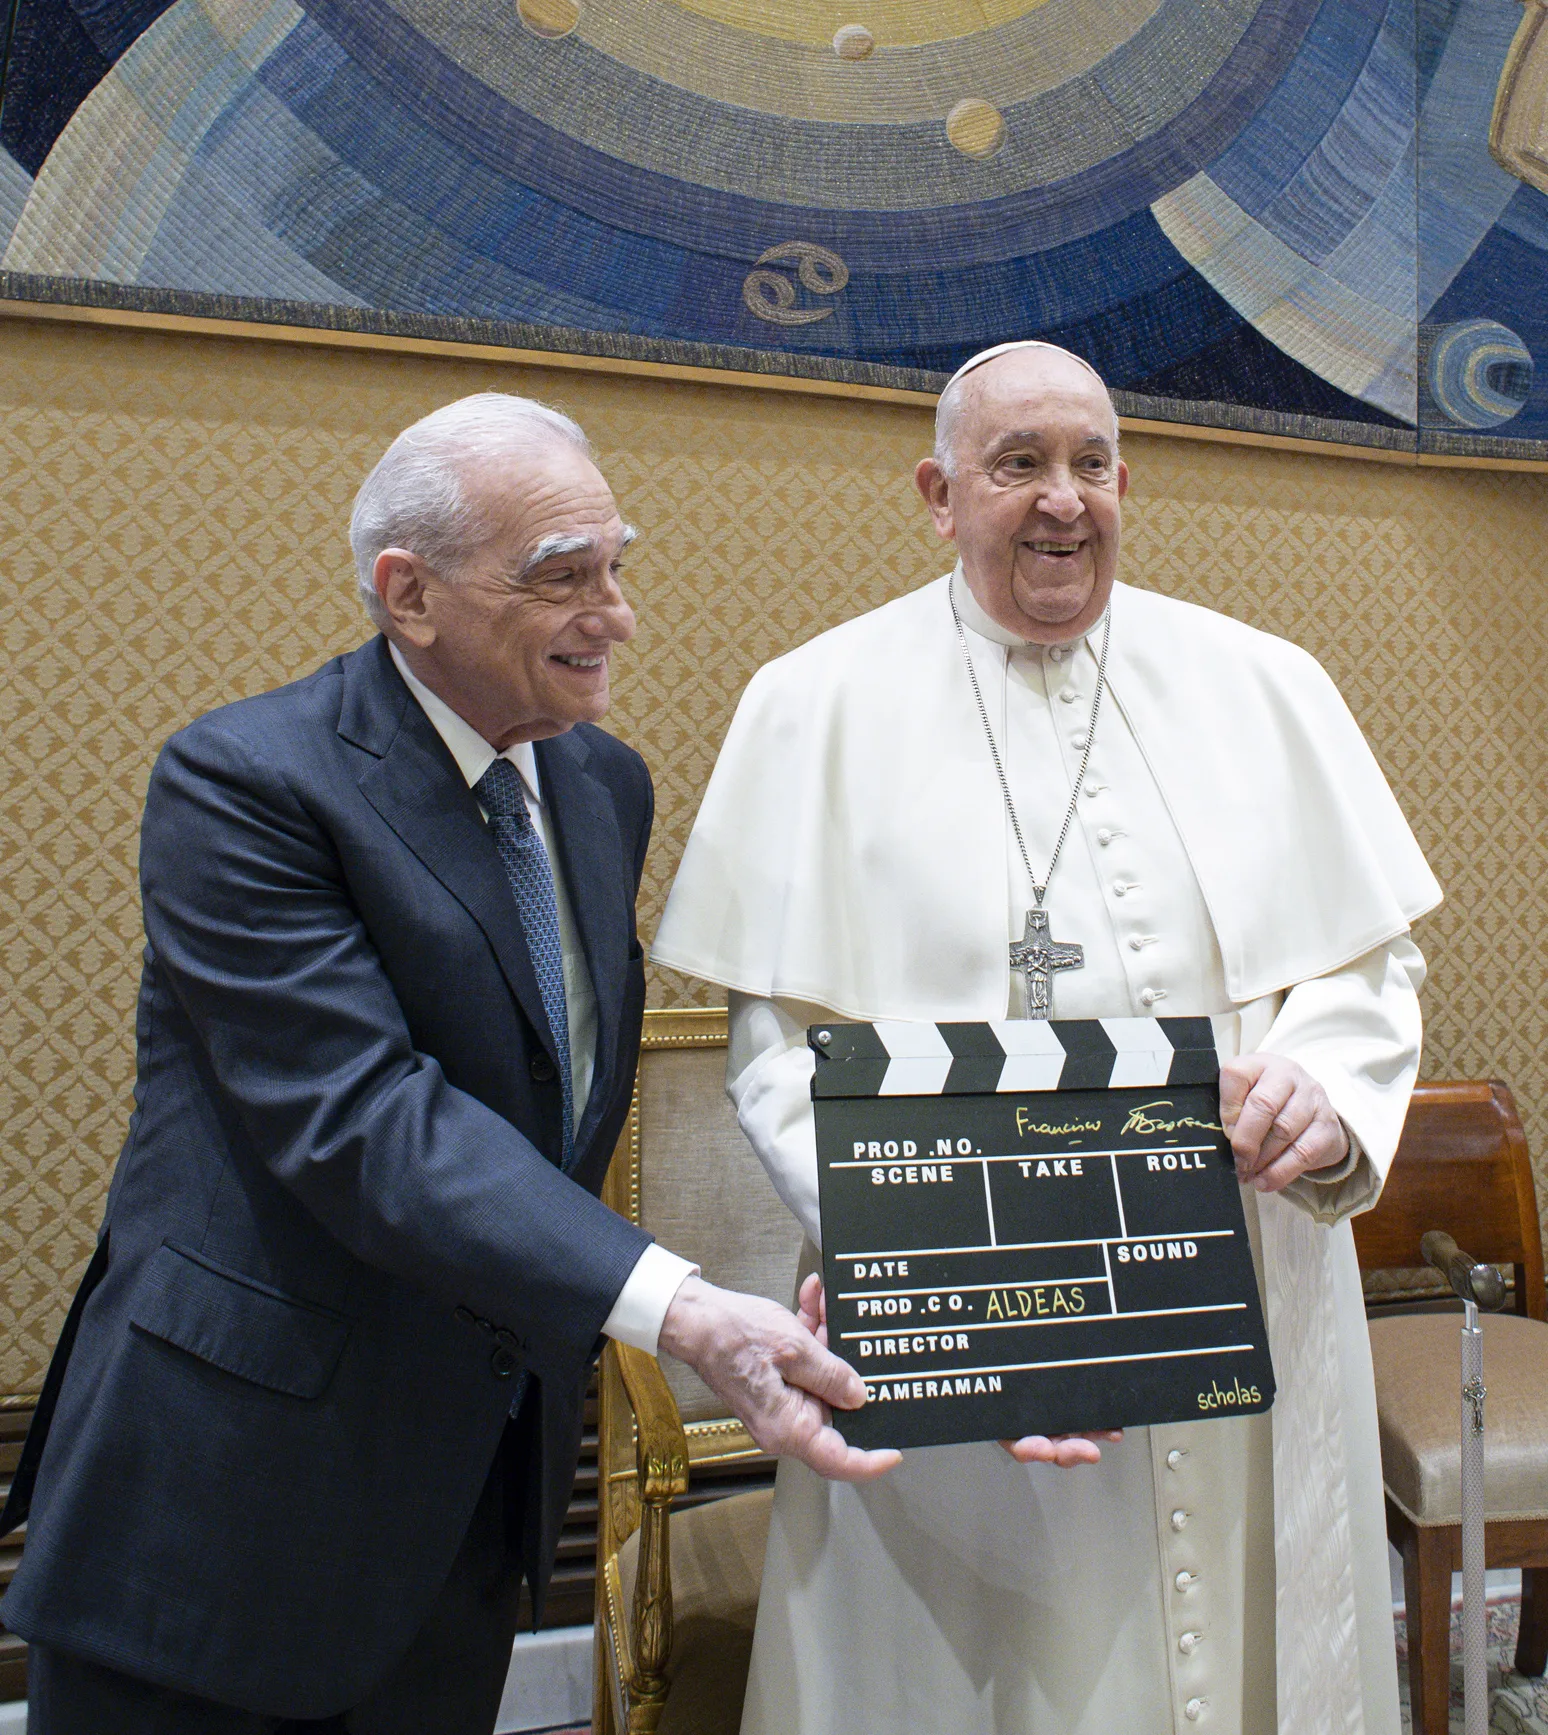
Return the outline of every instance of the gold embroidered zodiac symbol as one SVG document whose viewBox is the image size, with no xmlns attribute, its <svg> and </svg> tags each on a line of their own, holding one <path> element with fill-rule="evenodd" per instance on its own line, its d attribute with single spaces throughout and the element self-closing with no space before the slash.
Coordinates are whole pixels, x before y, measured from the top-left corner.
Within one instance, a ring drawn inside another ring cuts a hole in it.
<svg viewBox="0 0 1548 1735">
<path fill-rule="evenodd" d="M 788 327 L 809 324 L 832 316 L 833 307 L 797 308 L 795 284 L 782 273 L 762 268 L 774 263 L 795 262 L 800 284 L 813 293 L 828 296 L 839 294 L 849 281 L 849 270 L 840 255 L 814 242 L 788 241 L 769 248 L 756 260 L 757 267 L 743 280 L 742 295 L 745 306 L 758 319 Z"/>
</svg>

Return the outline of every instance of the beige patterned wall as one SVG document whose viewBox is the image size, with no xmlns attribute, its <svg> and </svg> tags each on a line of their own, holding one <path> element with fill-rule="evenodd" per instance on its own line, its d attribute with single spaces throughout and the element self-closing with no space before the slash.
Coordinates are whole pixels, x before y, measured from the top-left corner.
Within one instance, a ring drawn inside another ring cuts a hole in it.
<svg viewBox="0 0 1548 1735">
<path fill-rule="evenodd" d="M 618 677 L 614 726 L 644 752 L 657 777 L 660 815 L 641 917 L 649 934 L 737 694 L 760 662 L 821 629 L 935 575 L 944 564 L 907 477 L 929 434 L 919 409 L 473 363 L 3 321 L 0 325 L 0 562 L 5 600 L 0 721 L 8 791 L 0 833 L 0 1033 L 0 1395 L 34 1392 L 93 1237 L 131 1101 L 131 1019 L 141 938 L 134 875 L 139 803 L 158 742 L 196 712 L 297 675 L 365 636 L 352 597 L 344 524 L 354 485 L 394 431 L 435 404 L 490 386 L 544 395 L 576 413 L 595 438 L 625 511 L 645 532 L 630 571 L 642 625 Z M 1429 1076 L 1502 1074 L 1520 1094 L 1548 1203 L 1548 1085 L 1543 972 L 1548 581 L 1542 559 L 1548 476 L 1429 470 L 1133 436 L 1128 575 L 1292 637 L 1324 659 L 1367 729 L 1450 896 L 1419 936 L 1431 958 Z M 659 1005 L 693 1000 L 692 985 L 663 974 L 652 987 Z"/>
</svg>

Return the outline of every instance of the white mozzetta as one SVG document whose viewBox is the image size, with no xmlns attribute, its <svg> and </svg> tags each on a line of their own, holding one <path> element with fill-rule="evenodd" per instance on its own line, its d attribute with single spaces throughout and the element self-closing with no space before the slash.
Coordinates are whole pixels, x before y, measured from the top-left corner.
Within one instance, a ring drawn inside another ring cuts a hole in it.
<svg viewBox="0 0 1548 1735">
<path fill-rule="evenodd" d="M 944 578 L 817 638 L 757 672 L 744 694 L 708 789 L 654 946 L 655 961 L 753 994 L 813 1000 L 848 1018 L 977 1019 L 1005 1013 L 1003 805 L 955 638 Z M 1207 610 L 1118 584 L 1114 589 L 1108 701 L 1124 719 L 1180 834 L 1212 922 L 1230 998 L 1239 1003 L 1338 968 L 1400 933 L 1441 894 L 1349 710 L 1320 666 L 1299 648 Z M 973 647 L 997 739 L 1004 740 L 993 691 L 1005 677 L 979 658 L 982 640 Z M 1056 938 L 1065 938 L 1058 877 L 1047 894 Z M 1085 706 L 1074 704 L 1059 729 L 1078 739 Z M 1088 646 L 1051 670 L 1077 671 L 1090 655 Z M 1126 896 L 1129 884 L 1117 870 L 1108 876 L 1111 895 Z M 1134 1012 L 1180 1010 L 1166 1002 Z"/>
</svg>

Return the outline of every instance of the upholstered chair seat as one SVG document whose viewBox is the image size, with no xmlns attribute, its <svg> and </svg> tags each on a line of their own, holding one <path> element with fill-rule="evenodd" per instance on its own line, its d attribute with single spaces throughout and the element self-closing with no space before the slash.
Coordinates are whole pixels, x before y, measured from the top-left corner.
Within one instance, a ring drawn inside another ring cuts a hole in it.
<svg viewBox="0 0 1548 1735">
<path fill-rule="evenodd" d="M 1459 1363 L 1459 1314 L 1444 1312 L 1371 1319 L 1370 1328 L 1375 1369 L 1383 1471 L 1389 1495 L 1416 1525 L 1428 1527 L 1460 1524 L 1460 1374 L 1448 1380 L 1442 1372 Z M 1486 1399 L 1485 1470 L 1486 1517 L 1490 1520 L 1548 1519 L 1548 1325 L 1512 1314 L 1483 1317 Z"/>
</svg>

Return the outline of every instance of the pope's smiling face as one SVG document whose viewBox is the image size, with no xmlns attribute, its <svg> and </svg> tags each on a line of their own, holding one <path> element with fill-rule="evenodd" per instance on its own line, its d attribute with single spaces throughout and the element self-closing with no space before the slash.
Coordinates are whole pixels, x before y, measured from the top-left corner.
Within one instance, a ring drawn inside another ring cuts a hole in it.
<svg viewBox="0 0 1548 1735">
<path fill-rule="evenodd" d="M 998 357 L 966 377 L 953 440 L 954 473 L 949 476 L 933 458 L 921 462 L 915 476 L 941 536 L 956 541 L 967 583 L 980 607 L 1009 632 L 1039 643 L 1063 642 L 1088 632 L 1107 607 L 1117 568 L 1127 468 L 1118 458 L 1116 425 L 1110 401 L 1097 378 L 1073 359 L 1044 350 L 1024 350 Z"/>
</svg>

